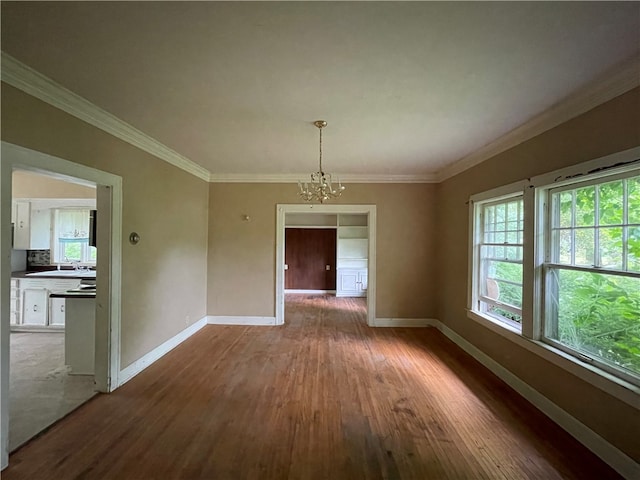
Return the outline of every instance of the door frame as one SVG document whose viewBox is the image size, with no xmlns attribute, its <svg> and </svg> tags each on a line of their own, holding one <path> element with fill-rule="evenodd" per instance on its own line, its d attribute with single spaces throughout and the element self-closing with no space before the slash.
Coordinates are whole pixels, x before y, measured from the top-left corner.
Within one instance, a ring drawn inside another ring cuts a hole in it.
<svg viewBox="0 0 640 480">
<path fill-rule="evenodd" d="M 0 383 L 0 416 L 2 427 L 0 431 L 0 469 L 8 466 L 9 446 L 10 328 L 9 305 L 11 270 L 11 231 L 12 173 L 14 169 L 49 172 L 86 181 L 96 185 L 97 206 L 101 211 L 98 217 L 98 228 L 107 233 L 97 236 L 101 253 L 98 257 L 97 270 L 95 351 L 96 355 L 95 374 L 96 390 L 103 392 L 111 392 L 119 386 L 120 356 L 121 291 L 122 177 L 33 150 L 2 141 L 1 146 L 0 177 L 0 223 L 1 227 L 0 242 L 2 257 L 0 263 L 0 297 L 1 301 L 0 344 L 0 366 L 2 379 Z"/>
<path fill-rule="evenodd" d="M 276 274 L 275 295 L 276 325 L 284 325 L 284 270 L 285 248 L 284 242 L 285 232 L 285 222 L 286 214 L 291 213 L 324 214 L 366 214 L 368 219 L 368 278 L 367 301 L 367 324 L 375 327 L 376 299 L 376 205 L 343 205 L 307 204 L 276 204 L 276 257 L 275 264 Z"/>
</svg>

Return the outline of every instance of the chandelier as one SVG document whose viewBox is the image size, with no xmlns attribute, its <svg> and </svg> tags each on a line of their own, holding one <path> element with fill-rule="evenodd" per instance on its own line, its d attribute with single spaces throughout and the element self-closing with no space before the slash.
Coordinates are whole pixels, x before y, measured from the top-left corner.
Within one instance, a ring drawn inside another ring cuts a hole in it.
<svg viewBox="0 0 640 480">
<path fill-rule="evenodd" d="M 340 197 L 345 188 L 338 179 L 338 186 L 332 185 L 332 178 L 331 174 L 325 173 L 322 166 L 322 129 L 327 126 L 327 122 L 323 120 L 318 120 L 313 123 L 319 130 L 319 171 L 310 174 L 310 181 L 298 182 L 299 191 L 298 194 L 302 199 L 309 202 L 316 201 L 323 203 L 327 200 Z"/>
</svg>

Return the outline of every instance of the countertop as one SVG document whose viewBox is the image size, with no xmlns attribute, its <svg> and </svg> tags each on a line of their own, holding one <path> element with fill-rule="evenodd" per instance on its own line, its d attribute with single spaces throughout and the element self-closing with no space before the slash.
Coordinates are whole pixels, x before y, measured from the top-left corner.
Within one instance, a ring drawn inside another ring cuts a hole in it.
<svg viewBox="0 0 640 480">
<path fill-rule="evenodd" d="M 54 274 L 43 276 L 30 276 L 26 274 L 39 273 L 43 270 L 37 271 L 31 271 L 16 271 L 11 273 L 11 278 L 52 278 L 59 279 L 70 278 L 91 279 L 95 279 L 95 271 L 92 270 L 93 276 L 91 276 L 86 274 L 82 275 L 75 275 L 67 273 L 58 275 Z M 69 272 L 69 270 L 64 270 L 65 272 Z"/>
<path fill-rule="evenodd" d="M 73 298 L 88 298 L 95 299 L 96 294 L 95 290 L 91 290 L 87 291 L 73 291 L 49 293 L 49 298 L 64 298 L 68 299 Z"/>
</svg>

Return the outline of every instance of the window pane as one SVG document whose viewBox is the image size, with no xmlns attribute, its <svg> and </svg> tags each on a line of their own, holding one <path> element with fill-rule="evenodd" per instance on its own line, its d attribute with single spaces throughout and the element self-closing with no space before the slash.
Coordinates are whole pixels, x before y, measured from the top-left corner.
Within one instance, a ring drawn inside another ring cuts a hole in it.
<svg viewBox="0 0 640 480">
<path fill-rule="evenodd" d="M 627 179 L 628 199 L 628 222 L 632 224 L 640 224 L 640 176 Z"/>
<path fill-rule="evenodd" d="M 595 186 L 591 186 L 576 190 L 576 226 L 591 226 L 595 225 Z"/>
<path fill-rule="evenodd" d="M 550 308 L 547 317 L 553 320 L 546 325 L 546 335 L 573 349 L 606 362 L 617 367 L 621 367 L 640 374 L 640 279 L 589 272 L 554 270 L 549 273 L 557 284 L 557 296 Z"/>
<path fill-rule="evenodd" d="M 628 264 L 627 266 L 628 270 L 633 271 L 640 272 L 640 227 L 628 227 L 628 253 L 627 260 Z"/>
<path fill-rule="evenodd" d="M 506 303 L 515 307 L 521 308 L 522 304 L 522 265 L 517 263 L 513 263 L 490 260 L 485 261 L 485 273 L 484 294 L 489 296 L 490 290 L 493 292 L 491 297 L 501 302 Z"/>
<path fill-rule="evenodd" d="M 594 265 L 594 251 L 595 247 L 594 238 L 595 229 L 591 228 L 586 229 L 577 229 L 575 232 L 575 265 L 590 266 Z"/>
<path fill-rule="evenodd" d="M 97 258 L 97 248 L 92 246 L 90 246 L 89 249 L 89 261 L 92 262 L 96 262 Z"/>
<path fill-rule="evenodd" d="M 82 258 L 81 254 L 82 250 L 82 243 L 78 242 L 66 242 L 61 244 L 62 246 L 62 260 L 66 262 L 74 262 L 72 261 L 80 262 Z"/>
<path fill-rule="evenodd" d="M 621 181 L 606 183 L 599 186 L 599 225 L 621 225 L 623 222 L 623 182 Z"/>
<path fill-rule="evenodd" d="M 572 236 L 572 232 L 569 230 L 561 230 L 555 233 L 559 237 L 556 241 L 556 245 L 558 246 L 557 253 L 558 257 L 554 261 L 565 264 L 571 264 Z"/>
<path fill-rule="evenodd" d="M 599 242 L 600 266 L 607 268 L 623 269 L 623 227 L 605 227 L 599 229 Z"/>
<path fill-rule="evenodd" d="M 557 221 L 557 226 L 562 227 L 572 227 L 573 199 L 573 191 L 563 192 L 559 194 L 554 195 L 554 201 L 559 202 L 559 217 Z"/>
</svg>

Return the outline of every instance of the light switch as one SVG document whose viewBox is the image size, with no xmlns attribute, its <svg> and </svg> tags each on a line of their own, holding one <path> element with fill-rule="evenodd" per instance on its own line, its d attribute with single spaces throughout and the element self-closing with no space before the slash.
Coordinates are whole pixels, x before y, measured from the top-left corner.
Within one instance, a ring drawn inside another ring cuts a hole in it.
<svg viewBox="0 0 640 480">
<path fill-rule="evenodd" d="M 332 269 L 331 268 L 330 265 L 326 265 L 325 269 L 328 271 Z"/>
<path fill-rule="evenodd" d="M 284 270 L 288 270 L 288 264 L 285 264 L 284 266 Z"/>
</svg>

